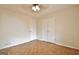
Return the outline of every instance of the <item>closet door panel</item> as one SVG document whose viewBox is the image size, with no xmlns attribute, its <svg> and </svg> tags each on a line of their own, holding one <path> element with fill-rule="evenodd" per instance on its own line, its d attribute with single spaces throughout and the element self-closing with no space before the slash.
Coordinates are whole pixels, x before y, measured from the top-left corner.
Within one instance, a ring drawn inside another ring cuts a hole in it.
<svg viewBox="0 0 79 59">
<path fill-rule="evenodd" d="M 47 40 L 48 36 L 47 31 L 47 20 L 43 19 L 45 20 L 42 20 L 42 27 L 41 25 L 42 29 L 41 28 L 42 31 L 42 38 L 43 40 Z"/>
<path fill-rule="evenodd" d="M 49 42 L 54 42 L 55 44 L 55 27 L 56 23 L 55 25 L 55 19 L 51 18 L 52 19 L 48 19 L 48 24 L 47 22 L 48 26 L 47 24 L 47 30 L 48 38 L 47 38 Z"/>
</svg>

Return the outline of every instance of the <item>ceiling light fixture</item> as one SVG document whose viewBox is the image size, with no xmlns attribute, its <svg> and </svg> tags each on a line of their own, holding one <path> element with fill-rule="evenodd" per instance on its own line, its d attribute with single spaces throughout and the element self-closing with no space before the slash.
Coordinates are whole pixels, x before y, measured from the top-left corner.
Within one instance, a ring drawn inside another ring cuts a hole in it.
<svg viewBox="0 0 79 59">
<path fill-rule="evenodd" d="M 32 9 L 34 12 L 39 11 L 40 11 L 40 9 L 39 4 L 33 4 Z"/>
</svg>

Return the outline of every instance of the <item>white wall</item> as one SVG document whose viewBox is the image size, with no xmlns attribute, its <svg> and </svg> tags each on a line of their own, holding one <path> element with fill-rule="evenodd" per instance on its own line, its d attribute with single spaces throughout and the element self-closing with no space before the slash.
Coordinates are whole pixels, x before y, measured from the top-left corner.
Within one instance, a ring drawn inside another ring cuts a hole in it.
<svg viewBox="0 0 79 59">
<path fill-rule="evenodd" d="M 0 9 L 0 48 L 3 48 L 15 45 L 30 41 L 34 39 L 36 39 L 36 20 L 34 20 L 34 19 L 27 16 L 28 15 L 24 16 L 23 14 L 19 14 L 10 10 L 5 9 L 1 8 Z"/>
<path fill-rule="evenodd" d="M 56 43 L 62 45 L 74 48 L 79 49 L 79 6 L 73 6 L 73 7 L 62 10 L 54 14 L 54 16 L 56 19 Z"/>
</svg>

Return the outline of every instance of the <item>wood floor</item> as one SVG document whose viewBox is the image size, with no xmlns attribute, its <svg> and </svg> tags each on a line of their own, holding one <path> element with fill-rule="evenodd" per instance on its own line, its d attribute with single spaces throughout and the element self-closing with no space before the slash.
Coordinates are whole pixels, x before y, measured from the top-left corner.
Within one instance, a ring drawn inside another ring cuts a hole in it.
<svg viewBox="0 0 79 59">
<path fill-rule="evenodd" d="M 79 55 L 79 50 L 74 49 L 62 46 L 58 45 L 48 42 L 37 40 L 33 40 L 33 41 L 26 43 L 22 44 L 12 47 L 0 50 L 0 52 L 4 54 L 4 53 L 10 55 Z"/>
</svg>

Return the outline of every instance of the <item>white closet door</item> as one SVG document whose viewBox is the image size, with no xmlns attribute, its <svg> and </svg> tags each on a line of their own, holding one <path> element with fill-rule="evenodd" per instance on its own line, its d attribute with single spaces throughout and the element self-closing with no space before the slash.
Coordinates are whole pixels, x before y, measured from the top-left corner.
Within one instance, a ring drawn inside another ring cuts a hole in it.
<svg viewBox="0 0 79 59">
<path fill-rule="evenodd" d="M 40 26 L 41 28 L 41 39 L 47 41 L 51 42 L 55 42 L 55 20 L 53 19 L 42 19 L 41 22 Z"/>
</svg>

